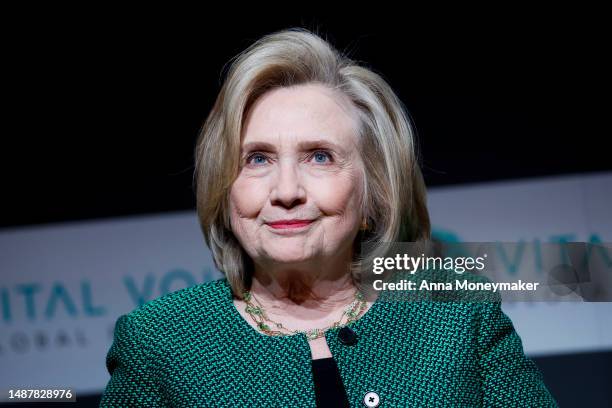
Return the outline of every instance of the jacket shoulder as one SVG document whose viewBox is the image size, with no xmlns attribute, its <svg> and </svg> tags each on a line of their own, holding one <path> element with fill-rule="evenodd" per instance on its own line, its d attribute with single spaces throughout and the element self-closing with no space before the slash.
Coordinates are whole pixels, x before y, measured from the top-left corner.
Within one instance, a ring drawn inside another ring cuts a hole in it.
<svg viewBox="0 0 612 408">
<path fill-rule="evenodd" d="M 193 314 L 203 316 L 222 309 L 223 304 L 228 301 L 227 297 L 231 296 L 231 291 L 225 277 L 181 289 L 161 296 L 145 303 L 128 313 L 129 317 L 138 325 L 158 332 L 178 321 L 188 321 Z"/>
</svg>

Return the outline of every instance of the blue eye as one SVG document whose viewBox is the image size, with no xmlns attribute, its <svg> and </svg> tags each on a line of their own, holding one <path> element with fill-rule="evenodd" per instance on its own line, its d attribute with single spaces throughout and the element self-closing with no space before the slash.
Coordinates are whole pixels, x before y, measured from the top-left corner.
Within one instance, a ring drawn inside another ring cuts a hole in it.
<svg viewBox="0 0 612 408">
<path fill-rule="evenodd" d="M 252 163 L 257 165 L 264 164 L 266 163 L 267 159 L 265 155 L 259 153 L 255 153 L 255 154 L 250 155 L 247 160 L 247 163 Z"/>
<path fill-rule="evenodd" d="M 322 151 L 316 151 L 313 156 L 314 158 L 316 163 L 326 163 L 325 159 L 326 160 L 327 159 L 331 160 L 331 157 L 329 153 Z"/>
</svg>

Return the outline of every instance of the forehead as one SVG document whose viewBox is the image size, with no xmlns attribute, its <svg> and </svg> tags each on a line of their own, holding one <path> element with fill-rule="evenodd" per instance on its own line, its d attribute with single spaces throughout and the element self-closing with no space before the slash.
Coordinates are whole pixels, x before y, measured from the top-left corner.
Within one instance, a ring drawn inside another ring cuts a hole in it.
<svg viewBox="0 0 612 408">
<path fill-rule="evenodd" d="M 246 118 L 243 130 L 242 143 L 262 141 L 288 146 L 294 143 L 311 139 L 320 139 L 332 141 L 346 146 L 355 144 L 357 140 L 358 120 L 356 109 L 345 95 L 319 84 L 308 84 L 298 86 L 278 88 L 269 91 L 262 95 L 253 105 Z"/>
</svg>

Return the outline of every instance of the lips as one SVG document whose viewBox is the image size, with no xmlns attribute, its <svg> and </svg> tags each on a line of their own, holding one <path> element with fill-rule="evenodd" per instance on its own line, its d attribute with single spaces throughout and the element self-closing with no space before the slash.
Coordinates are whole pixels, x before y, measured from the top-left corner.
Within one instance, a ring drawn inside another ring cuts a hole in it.
<svg viewBox="0 0 612 408">
<path fill-rule="evenodd" d="M 275 229 L 294 229 L 301 228 L 307 226 L 313 222 L 313 220 L 304 220 L 293 219 L 289 220 L 283 220 L 272 222 L 266 223 L 271 227 Z"/>
</svg>

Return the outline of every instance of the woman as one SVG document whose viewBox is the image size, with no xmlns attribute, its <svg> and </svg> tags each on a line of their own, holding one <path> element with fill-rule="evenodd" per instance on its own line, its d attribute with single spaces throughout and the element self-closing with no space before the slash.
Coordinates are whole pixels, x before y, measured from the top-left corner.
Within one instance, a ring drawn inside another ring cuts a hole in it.
<svg viewBox="0 0 612 408">
<path fill-rule="evenodd" d="M 431 232 L 425 201 L 425 188 L 414 152 L 413 132 L 402 103 L 380 76 L 335 51 L 325 40 L 303 29 L 289 29 L 263 37 L 236 58 L 230 68 L 218 98 L 201 131 L 196 150 L 197 209 L 204 237 L 224 278 L 174 292 L 150 302 L 118 319 L 106 365 L 111 375 L 100 406 L 212 406 L 216 407 L 413 406 L 556 406 L 534 364 L 524 356 L 520 339 L 497 303 L 386 302 L 367 296 L 359 264 L 376 252 L 376 242 L 427 241 Z"/>
</svg>

